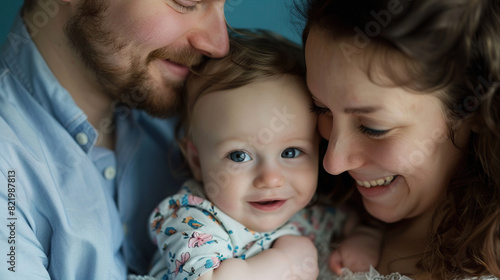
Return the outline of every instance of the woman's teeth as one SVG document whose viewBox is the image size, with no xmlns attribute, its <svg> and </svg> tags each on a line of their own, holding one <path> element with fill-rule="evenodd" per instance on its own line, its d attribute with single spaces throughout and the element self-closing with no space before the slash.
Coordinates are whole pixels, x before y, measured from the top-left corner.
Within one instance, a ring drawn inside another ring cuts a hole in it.
<svg viewBox="0 0 500 280">
<path fill-rule="evenodd" d="M 393 181 L 396 176 L 388 176 L 384 178 L 382 178 L 377 180 L 367 181 L 356 180 L 356 182 L 359 186 L 363 186 L 367 188 L 378 186 L 384 186 L 388 185 Z"/>
</svg>

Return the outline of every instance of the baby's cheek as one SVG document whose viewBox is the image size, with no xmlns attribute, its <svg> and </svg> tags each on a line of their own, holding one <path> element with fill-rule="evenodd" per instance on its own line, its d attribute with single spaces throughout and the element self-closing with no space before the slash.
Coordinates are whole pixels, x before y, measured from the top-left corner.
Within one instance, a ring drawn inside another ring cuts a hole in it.
<svg viewBox="0 0 500 280">
<path fill-rule="evenodd" d="M 294 183 L 296 187 L 297 191 L 300 194 L 302 201 L 303 199 L 306 205 L 312 197 L 316 191 L 318 181 L 317 174 L 317 168 L 311 167 L 315 163 L 311 163 L 310 165 L 301 172 L 300 176 L 296 176 L 296 179 L 294 179 Z M 299 175 L 298 173 L 294 175 Z"/>
<path fill-rule="evenodd" d="M 231 195 L 220 194 L 211 198 L 212 203 L 214 204 L 220 209 L 226 213 L 229 213 L 236 212 L 238 208 L 238 204 L 236 198 L 231 196 Z"/>
</svg>

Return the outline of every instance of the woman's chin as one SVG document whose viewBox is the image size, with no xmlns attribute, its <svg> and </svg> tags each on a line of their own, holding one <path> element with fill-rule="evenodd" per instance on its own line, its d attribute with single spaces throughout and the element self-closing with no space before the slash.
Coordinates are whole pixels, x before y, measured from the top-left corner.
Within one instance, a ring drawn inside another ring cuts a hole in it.
<svg viewBox="0 0 500 280">
<path fill-rule="evenodd" d="M 363 203 L 368 213 L 374 217 L 386 223 L 394 223 L 399 221 L 403 219 L 394 209 L 384 208 L 385 207 L 380 207 L 380 205 L 373 205 L 368 202 L 363 200 Z"/>
</svg>

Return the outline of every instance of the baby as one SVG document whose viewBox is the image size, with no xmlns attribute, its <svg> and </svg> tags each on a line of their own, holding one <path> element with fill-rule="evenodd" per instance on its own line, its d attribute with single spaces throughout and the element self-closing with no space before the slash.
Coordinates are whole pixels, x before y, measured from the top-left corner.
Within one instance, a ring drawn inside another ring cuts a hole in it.
<svg viewBox="0 0 500 280">
<path fill-rule="evenodd" d="M 151 235 L 162 256 L 156 260 L 150 273 L 154 277 L 167 279 L 317 279 L 319 271 L 317 246 L 328 246 L 331 236 L 341 234 L 348 215 L 338 209 L 310 205 L 317 187 L 319 159 L 319 136 L 316 130 L 316 117 L 310 110 L 312 101 L 304 82 L 304 64 L 301 49 L 286 40 L 265 32 L 243 36 L 233 36 L 229 55 L 221 59 L 212 59 L 203 64 L 187 81 L 184 114 L 181 120 L 185 134 L 181 144 L 194 179 L 186 182 L 179 193 L 162 201 L 151 215 Z M 361 269 L 367 269 L 378 262 L 378 250 L 366 258 L 349 252 L 350 247 L 346 245 L 339 254 L 342 264 L 353 270 L 359 270 L 359 259 L 366 260 Z M 355 236 L 377 250 L 380 246 L 381 233 L 374 236 Z"/>
</svg>

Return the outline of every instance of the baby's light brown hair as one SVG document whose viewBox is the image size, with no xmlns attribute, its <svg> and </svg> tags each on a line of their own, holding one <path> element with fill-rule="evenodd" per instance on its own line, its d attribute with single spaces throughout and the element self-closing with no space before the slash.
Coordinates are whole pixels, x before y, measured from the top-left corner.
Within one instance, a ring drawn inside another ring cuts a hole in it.
<svg viewBox="0 0 500 280">
<path fill-rule="evenodd" d="M 253 31 L 240 29 L 230 33 L 230 49 L 227 56 L 217 59 L 209 59 L 192 70 L 193 73 L 189 76 L 182 95 L 183 103 L 181 118 L 179 124 L 177 136 L 179 140 L 190 134 L 190 121 L 196 101 L 203 95 L 216 91 L 235 89 L 252 83 L 287 74 L 305 77 L 305 65 L 302 47 L 279 35 L 270 31 L 260 30 Z"/>
</svg>

